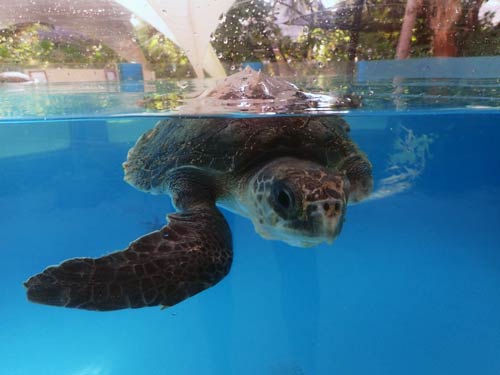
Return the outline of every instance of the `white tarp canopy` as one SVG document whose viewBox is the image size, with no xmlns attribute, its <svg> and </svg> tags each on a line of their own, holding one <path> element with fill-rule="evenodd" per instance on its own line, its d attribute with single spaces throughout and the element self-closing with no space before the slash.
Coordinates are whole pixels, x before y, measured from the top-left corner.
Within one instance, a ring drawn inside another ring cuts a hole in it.
<svg viewBox="0 0 500 375">
<path fill-rule="evenodd" d="M 204 70 L 211 76 L 216 78 L 225 76 L 225 72 L 210 43 L 210 35 L 217 27 L 221 15 L 229 10 L 235 0 L 214 0 L 210 1 L 204 0 L 114 0 L 146 22 L 150 24 L 184 50 L 198 77 L 202 79 Z"/>
</svg>

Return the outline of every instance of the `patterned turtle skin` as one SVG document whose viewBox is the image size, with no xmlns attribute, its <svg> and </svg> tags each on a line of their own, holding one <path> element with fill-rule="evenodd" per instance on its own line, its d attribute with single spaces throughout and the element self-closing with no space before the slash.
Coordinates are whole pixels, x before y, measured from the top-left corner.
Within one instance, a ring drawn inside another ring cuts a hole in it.
<svg viewBox="0 0 500 375">
<path fill-rule="evenodd" d="M 218 205 L 252 220 L 256 231 L 265 238 L 284 241 L 293 246 L 310 247 L 325 242 L 331 243 L 341 231 L 348 203 L 360 201 L 369 195 L 373 186 L 370 162 L 349 136 L 349 125 L 340 116 L 318 116 L 290 115 L 286 116 L 175 118 L 161 121 L 152 129 L 143 134 L 129 153 L 124 165 L 125 180 L 139 190 L 155 194 L 169 194 L 178 213 L 168 215 L 168 225 L 132 242 L 126 249 L 98 258 L 76 258 L 48 268 L 25 282 L 29 300 L 52 305 L 103 311 L 150 306 L 171 306 L 216 284 L 228 274 L 232 261 L 232 241 L 230 229 Z M 265 95 L 272 95 L 272 90 L 267 90 Z"/>
<path fill-rule="evenodd" d="M 195 168 L 201 173 L 213 177 L 217 186 L 218 198 L 230 194 L 240 185 L 244 184 L 250 170 L 262 163 L 281 157 L 290 157 L 314 161 L 332 170 L 345 171 L 351 185 L 350 192 L 350 199 L 356 201 L 365 197 L 371 190 L 371 166 L 368 160 L 349 136 L 349 125 L 339 116 L 318 117 L 290 116 L 282 116 L 271 118 L 242 118 L 238 119 L 218 118 L 198 119 L 192 118 L 164 120 L 141 136 L 134 147 L 129 152 L 127 160 L 124 164 L 125 180 L 138 189 L 155 194 L 169 193 L 169 184 L 175 174 L 182 168 Z"/>
</svg>

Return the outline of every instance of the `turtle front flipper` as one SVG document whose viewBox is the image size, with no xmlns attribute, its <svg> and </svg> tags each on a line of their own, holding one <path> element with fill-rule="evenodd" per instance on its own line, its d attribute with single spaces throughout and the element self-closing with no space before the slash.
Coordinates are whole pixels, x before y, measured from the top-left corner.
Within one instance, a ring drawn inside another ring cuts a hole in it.
<svg viewBox="0 0 500 375">
<path fill-rule="evenodd" d="M 230 230 L 223 216 L 213 204 L 193 207 L 182 212 L 169 215 L 169 223 L 160 230 L 146 235 L 132 242 L 127 249 L 98 258 L 77 258 L 68 260 L 57 266 L 50 267 L 26 281 L 28 299 L 34 302 L 51 305 L 102 311 L 160 305 L 171 306 L 216 284 L 229 272 L 232 261 L 232 243 Z"/>
</svg>

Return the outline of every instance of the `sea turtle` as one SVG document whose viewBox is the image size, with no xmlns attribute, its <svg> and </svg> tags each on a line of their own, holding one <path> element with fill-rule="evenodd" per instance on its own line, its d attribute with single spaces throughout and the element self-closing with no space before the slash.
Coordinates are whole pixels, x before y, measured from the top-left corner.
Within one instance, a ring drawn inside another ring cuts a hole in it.
<svg viewBox="0 0 500 375">
<path fill-rule="evenodd" d="M 48 268 L 25 283 L 29 300 L 39 303 L 92 310 L 110 310 L 160 305 L 171 306 L 216 284 L 229 272 L 232 261 L 232 239 L 229 227 L 217 204 L 252 220 L 256 231 L 265 238 L 282 240 L 292 245 L 306 247 L 332 241 L 341 231 L 348 202 L 356 202 L 368 196 L 372 188 L 371 164 L 349 136 L 349 125 L 339 116 L 302 115 L 227 117 L 181 117 L 164 120 L 141 136 L 130 151 L 124 164 L 125 180 L 138 189 L 155 194 L 169 193 L 178 212 L 168 215 L 168 225 L 132 242 L 126 249 L 98 258 L 76 258 Z M 294 86 L 280 79 L 267 77 L 261 73 L 246 70 L 230 77 L 212 93 L 205 95 L 209 97 L 221 92 L 225 98 L 269 103 L 270 98 L 278 96 L 288 101 L 304 97 Z"/>
</svg>

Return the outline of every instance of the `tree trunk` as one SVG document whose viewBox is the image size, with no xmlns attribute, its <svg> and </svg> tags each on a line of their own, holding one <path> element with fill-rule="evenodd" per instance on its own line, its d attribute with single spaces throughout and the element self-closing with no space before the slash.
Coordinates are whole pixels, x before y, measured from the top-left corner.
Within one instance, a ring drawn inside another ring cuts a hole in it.
<svg viewBox="0 0 500 375">
<path fill-rule="evenodd" d="M 403 21 L 396 51 L 395 59 L 405 59 L 409 57 L 410 53 L 411 43 L 411 39 L 416 20 L 417 15 L 422 5 L 422 0 L 407 0 Z"/>
<path fill-rule="evenodd" d="M 356 57 L 357 47 L 359 41 L 359 33 L 361 28 L 362 14 L 363 9 L 365 0 L 355 0 L 354 5 L 354 14 L 352 27 L 350 35 L 350 40 L 348 48 L 348 75 L 351 81 L 354 77 Z"/>
<path fill-rule="evenodd" d="M 432 50 L 434 56 L 448 57 L 457 56 L 458 52 L 456 42 L 456 25 L 462 13 L 462 0 L 430 0 L 429 3 L 430 7 L 429 12 L 429 25 L 433 32 Z"/>
</svg>

